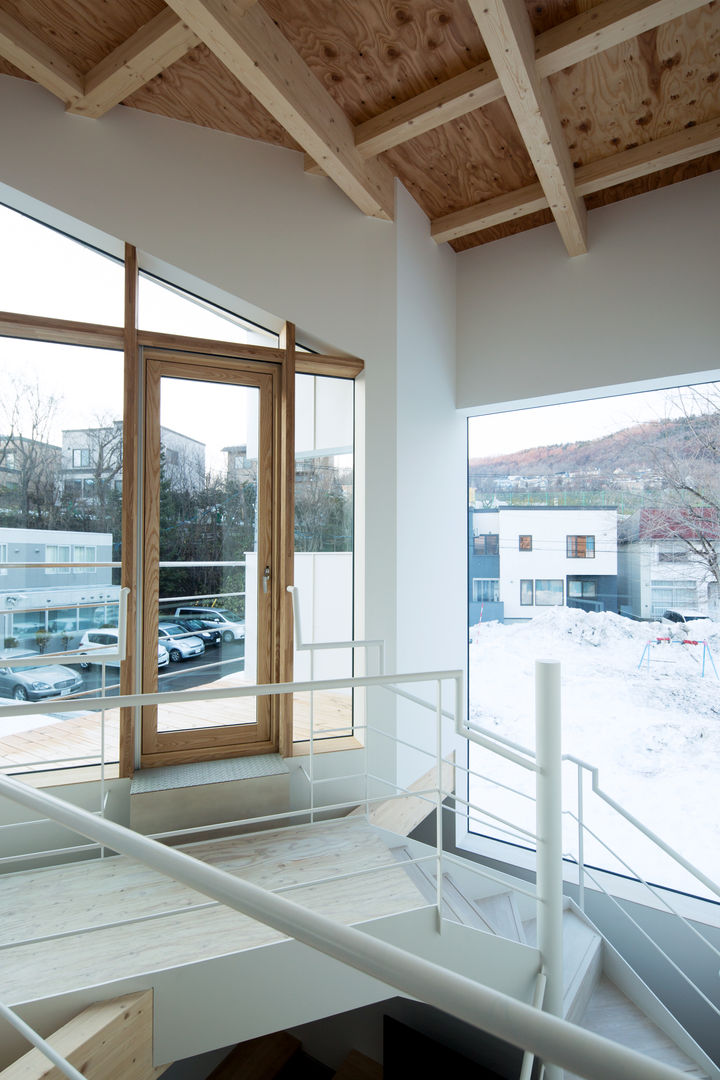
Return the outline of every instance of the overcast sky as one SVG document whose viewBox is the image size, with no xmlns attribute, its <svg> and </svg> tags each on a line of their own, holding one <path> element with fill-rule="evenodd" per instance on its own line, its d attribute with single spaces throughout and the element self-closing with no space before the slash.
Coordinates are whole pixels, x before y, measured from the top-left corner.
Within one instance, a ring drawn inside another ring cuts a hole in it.
<svg viewBox="0 0 720 1080">
<path fill-rule="evenodd" d="M 641 422 L 679 416 L 682 412 L 678 403 L 680 390 L 659 390 L 564 404 L 553 405 L 485 416 L 471 417 L 468 422 L 469 457 L 483 457 L 501 455 L 540 446 L 595 439 Z"/>
</svg>

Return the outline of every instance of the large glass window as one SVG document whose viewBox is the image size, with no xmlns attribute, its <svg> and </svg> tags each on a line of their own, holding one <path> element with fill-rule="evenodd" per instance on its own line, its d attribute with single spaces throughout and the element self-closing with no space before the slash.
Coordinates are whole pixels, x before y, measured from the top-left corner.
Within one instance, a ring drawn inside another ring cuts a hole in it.
<svg viewBox="0 0 720 1080">
<path fill-rule="evenodd" d="M 595 536 L 568 536 L 566 543 L 566 553 L 568 558 L 595 558 Z"/>
<path fill-rule="evenodd" d="M 353 638 L 354 383 L 350 380 L 299 374 L 296 378 L 295 556 L 294 567 L 304 642 L 348 641 Z M 316 736 L 335 737 L 352 734 L 352 695 L 348 690 L 295 696 L 294 739 L 302 742 L 309 738 L 311 714 Z M 345 677 L 353 675 L 353 657 L 350 649 L 295 652 L 295 680 Z"/>
<path fill-rule="evenodd" d="M 538 606 L 562 606 L 564 598 L 564 584 L 562 579 L 535 579 L 535 604 Z"/>
<path fill-rule="evenodd" d="M 500 538 L 497 574 L 503 605 L 493 622 L 469 612 L 474 634 L 469 643 L 469 713 L 477 724 L 525 746 L 534 746 L 534 661 L 542 657 L 560 661 L 563 687 L 563 751 L 598 766 L 600 787 L 713 879 L 720 877 L 720 827 L 716 812 L 715 756 L 720 753 L 720 730 L 716 722 L 720 659 L 720 383 L 472 418 L 469 423 L 469 536 L 479 511 L 492 510 Z M 657 883 L 700 894 L 703 887 L 593 796 L 589 779 L 585 788 L 585 822 L 601 840 L 585 835 L 585 859 L 592 865 L 627 876 L 635 872 Z M 469 800 L 528 830 L 534 830 L 534 809 L 526 797 L 534 787 L 523 771 L 474 745 L 470 748 L 470 767 L 523 793 L 517 796 L 478 777 L 471 780 Z M 471 831 L 523 847 L 529 842 L 495 828 L 478 812 L 470 817 Z M 571 859 L 578 850 L 577 827 L 567 815 L 564 846 L 572 879 Z M 565 809 L 576 814 L 577 779 L 566 765 Z M 470 553 L 470 602 L 477 573 L 471 557 L 487 539 L 475 536 Z M 532 535 L 532 551 L 514 538 Z"/>
<path fill-rule="evenodd" d="M 498 602 L 500 598 L 499 591 L 499 580 L 495 579 L 474 579 L 472 596 L 474 602 Z"/>
<path fill-rule="evenodd" d="M 220 341 L 276 347 L 278 342 L 278 336 L 233 314 L 145 273 L 140 273 L 139 278 L 138 301 L 138 324 L 140 329 Z"/>
<path fill-rule="evenodd" d="M 48 759 L 74 764 L 97 761 L 101 750 L 98 717 L 82 709 L 82 696 L 98 692 L 102 682 L 101 669 L 80 657 L 87 632 L 102 626 L 117 627 L 121 548 L 121 493 L 116 485 L 121 479 L 122 456 L 123 356 L 117 352 L 15 339 L 0 339 L 0 555 L 4 564 L 0 594 L 0 631 L 2 635 L 0 697 L 38 702 L 71 697 L 78 700 L 73 714 L 29 718 L 32 738 L 24 738 L 18 718 L 0 724 L 0 765 L 43 767 Z M 78 446 L 105 449 L 91 459 L 92 488 L 82 493 L 70 482 Z M 53 668 L 31 668 L 12 662 L 51 653 L 60 655 Z M 118 760 L 118 726 L 107 725 L 106 760 Z M 107 692 L 117 692 L 118 668 L 106 670 Z"/>
<path fill-rule="evenodd" d="M 3 258 L 0 262 L 0 308 L 5 311 L 121 327 L 124 315 L 124 272 L 122 263 L 7 207 L 0 205 L 0 232 Z"/>
<path fill-rule="evenodd" d="M 497 555 L 499 551 L 499 538 L 498 534 L 475 535 L 473 541 L 474 554 L 479 556 L 488 555 Z"/>
</svg>

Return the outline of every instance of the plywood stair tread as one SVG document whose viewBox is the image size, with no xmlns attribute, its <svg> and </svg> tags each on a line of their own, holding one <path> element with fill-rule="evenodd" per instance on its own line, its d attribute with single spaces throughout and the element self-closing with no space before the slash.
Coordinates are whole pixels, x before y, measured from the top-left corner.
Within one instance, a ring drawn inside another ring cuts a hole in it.
<svg viewBox="0 0 720 1080">
<path fill-rule="evenodd" d="M 301 1044 L 298 1039 L 287 1032 L 277 1032 L 238 1044 L 211 1073 L 207 1080 L 273 1080 L 284 1066 L 301 1050 Z"/>
<path fill-rule="evenodd" d="M 207 898 L 125 857 L 119 856 L 88 862 L 0 877 L 0 908 L 4 913 L 0 934 L 0 943 L 17 943 L 3 950 L 3 1000 L 11 1004 L 105 981 L 108 971 L 119 979 L 279 941 L 281 933 L 220 905 L 195 911 L 185 910 L 191 905 L 208 903 Z M 386 866 L 393 861 L 388 848 L 378 833 L 364 821 L 346 819 L 188 845 L 181 850 L 267 889 L 308 882 L 290 893 L 295 901 L 347 924 L 426 906 L 422 893 L 406 874 L 392 870 L 313 885 L 309 883 L 334 875 Z M 162 918 L 116 926 L 106 924 L 127 919 L 140 919 L 159 912 Z M 63 934 L 57 940 L 33 943 L 28 939 L 53 934 Z M 93 927 L 92 932 L 76 937 L 83 927 Z"/>
<path fill-rule="evenodd" d="M 503 937 L 523 943 L 528 943 L 520 914 L 514 897 L 512 893 L 505 891 L 477 899 L 473 902 L 482 916 L 497 935 Z"/>
<path fill-rule="evenodd" d="M 379 1063 L 354 1049 L 348 1054 L 335 1074 L 334 1080 L 382 1080 L 383 1074 L 383 1068 Z"/>
<path fill-rule="evenodd" d="M 691 1077 L 707 1079 L 707 1075 L 656 1025 L 606 977 L 602 976 L 598 982 L 580 1020 L 580 1025 L 587 1030 L 604 1036 L 657 1060 L 674 1067 Z M 565 1080 L 580 1080 L 573 1074 L 565 1072 Z"/>
</svg>

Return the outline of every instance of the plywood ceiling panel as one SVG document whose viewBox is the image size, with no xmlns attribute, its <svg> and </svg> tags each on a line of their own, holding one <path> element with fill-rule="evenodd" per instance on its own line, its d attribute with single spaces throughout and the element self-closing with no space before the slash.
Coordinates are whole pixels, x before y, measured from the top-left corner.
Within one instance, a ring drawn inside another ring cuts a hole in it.
<svg viewBox="0 0 720 1080">
<path fill-rule="evenodd" d="M 274 119 L 231 74 L 228 70 L 204 45 L 200 45 L 125 100 L 123 104 L 168 117 L 298 150 L 297 144 Z"/>
<path fill-rule="evenodd" d="M 430 132 L 382 155 L 431 219 L 535 182 L 536 178 L 533 167 L 507 103 L 504 99 Z"/>
<path fill-rule="evenodd" d="M 2 0 L 2 9 L 51 47 L 81 74 L 85 74 L 115 48 L 130 37 L 143 25 L 165 8 L 164 0 Z"/>
<path fill-rule="evenodd" d="M 720 116 L 720 3 L 713 3 L 551 77 L 550 81 L 573 160 L 576 165 L 586 164 L 622 150 L 657 139 L 686 127 Z"/>
<path fill-rule="evenodd" d="M 466 0 L 357 0 L 263 0 L 263 6 L 354 124 L 362 122 L 487 59 L 487 54 Z"/>
</svg>

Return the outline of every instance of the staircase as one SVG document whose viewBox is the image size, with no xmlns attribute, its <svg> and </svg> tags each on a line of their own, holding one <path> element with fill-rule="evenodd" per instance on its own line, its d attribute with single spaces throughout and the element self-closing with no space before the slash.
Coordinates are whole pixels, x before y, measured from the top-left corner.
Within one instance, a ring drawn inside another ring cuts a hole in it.
<svg viewBox="0 0 720 1080">
<path fill-rule="evenodd" d="M 653 1000 L 650 1016 L 633 999 L 633 994 L 646 1001 L 649 990 L 604 939 L 602 935 L 572 901 L 567 900 L 563 918 L 563 1017 L 581 1027 L 637 1050 L 696 1078 L 718 1077 L 718 1071 L 657 998 Z M 460 885 L 455 874 L 445 873 L 443 877 L 443 918 L 535 948 L 537 944 L 536 918 L 523 919 L 520 908 L 521 898 L 510 889 L 479 896 L 468 893 L 467 883 Z M 412 862 L 413 852 L 405 843 L 390 847 L 394 858 L 404 864 L 415 885 L 429 903 L 435 903 L 437 878 L 426 863 L 418 865 Z M 614 969 L 623 964 L 624 993 L 605 971 L 605 961 L 612 955 Z M 567 1071 L 564 1080 L 580 1080 Z"/>
</svg>

